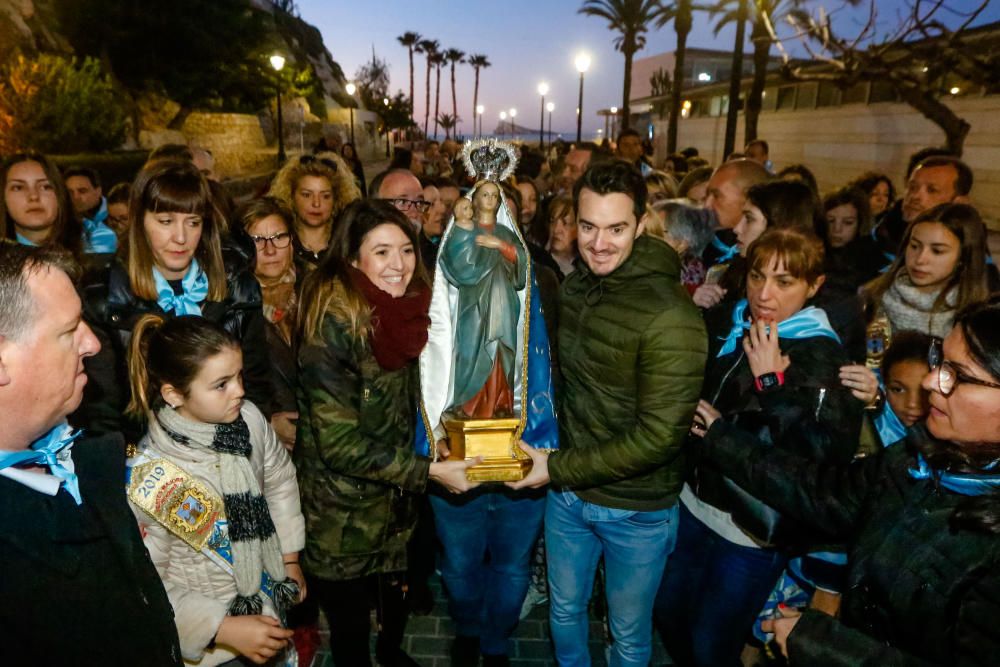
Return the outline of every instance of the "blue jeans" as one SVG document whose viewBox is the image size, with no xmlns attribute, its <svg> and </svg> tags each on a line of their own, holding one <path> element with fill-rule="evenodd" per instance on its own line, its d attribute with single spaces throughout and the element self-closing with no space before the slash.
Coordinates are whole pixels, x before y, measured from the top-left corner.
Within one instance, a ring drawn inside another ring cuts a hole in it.
<svg viewBox="0 0 1000 667">
<path fill-rule="evenodd" d="M 442 545 L 441 575 L 448 594 L 450 615 L 456 624 L 456 635 L 480 638 L 480 651 L 486 655 L 507 655 L 508 640 L 516 627 L 530 580 L 530 564 L 533 546 L 539 535 L 545 510 L 545 496 L 536 492 L 515 492 L 505 488 L 486 488 L 455 496 L 431 495 L 437 535 Z"/>
<path fill-rule="evenodd" d="M 676 537 L 677 505 L 663 510 L 640 512 L 608 508 L 583 501 L 569 490 L 554 490 L 549 492 L 545 521 L 545 532 L 550 590 L 550 626 L 558 664 L 562 667 L 590 666 L 588 647 L 588 603 L 592 592 L 596 567 L 602 554 L 605 560 L 606 590 L 610 628 L 614 641 L 610 662 L 611 667 L 638 666 L 647 667 L 651 656 L 652 606 L 668 555 L 672 551 Z"/>
<path fill-rule="evenodd" d="M 670 558 L 656 598 L 654 618 L 665 647 L 677 666 L 738 667 L 743 646 L 750 634 L 753 623 L 767 600 L 787 561 L 787 556 L 775 549 L 760 549 L 738 545 L 721 537 L 696 518 L 681 504 L 677 546 Z"/>
</svg>

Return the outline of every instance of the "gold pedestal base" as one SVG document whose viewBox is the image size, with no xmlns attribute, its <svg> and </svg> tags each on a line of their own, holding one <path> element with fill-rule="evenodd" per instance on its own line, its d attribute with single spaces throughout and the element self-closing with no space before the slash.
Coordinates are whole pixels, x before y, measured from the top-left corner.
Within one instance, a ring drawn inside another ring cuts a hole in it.
<svg viewBox="0 0 1000 667">
<path fill-rule="evenodd" d="M 531 469 L 532 463 L 529 457 L 517 447 L 514 435 L 520 423 L 519 418 L 479 419 L 453 417 L 444 418 L 443 423 L 448 435 L 451 459 L 469 459 L 482 456 L 483 462 L 468 469 L 467 477 L 470 481 L 491 482 L 518 481 L 525 477 Z"/>
</svg>

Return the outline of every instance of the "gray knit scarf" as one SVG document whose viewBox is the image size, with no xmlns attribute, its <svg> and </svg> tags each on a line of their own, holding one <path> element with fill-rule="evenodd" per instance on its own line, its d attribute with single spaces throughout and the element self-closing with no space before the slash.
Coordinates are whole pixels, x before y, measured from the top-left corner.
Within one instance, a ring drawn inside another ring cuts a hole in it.
<svg viewBox="0 0 1000 667">
<path fill-rule="evenodd" d="M 297 601 L 298 587 L 294 580 L 286 577 L 280 545 L 266 500 L 262 493 L 249 460 L 252 449 L 249 428 L 241 415 L 230 424 L 208 424 L 187 419 L 168 406 L 163 406 L 150 423 L 150 437 L 154 445 L 164 437 L 187 447 L 215 452 L 219 455 L 219 489 L 222 493 L 232 550 L 233 569 L 238 593 L 229 608 L 229 615 L 256 615 L 262 612 L 262 600 L 260 596 L 261 573 L 265 570 L 274 582 L 273 600 L 282 614 Z"/>
<path fill-rule="evenodd" d="M 940 292 L 924 293 L 914 286 L 906 272 L 902 271 L 882 297 L 881 307 L 890 320 L 893 331 L 912 330 L 943 338 L 949 333 L 952 327 L 956 311 L 957 289 L 952 287 L 945 299 L 945 308 L 938 310 L 933 309 Z"/>
</svg>

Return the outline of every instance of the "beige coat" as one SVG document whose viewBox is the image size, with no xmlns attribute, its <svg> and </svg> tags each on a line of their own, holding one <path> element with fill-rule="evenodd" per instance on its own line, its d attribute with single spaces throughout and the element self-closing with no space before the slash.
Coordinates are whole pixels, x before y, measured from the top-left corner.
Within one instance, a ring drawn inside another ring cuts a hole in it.
<svg viewBox="0 0 1000 667">
<path fill-rule="evenodd" d="M 194 550 L 133 505 L 147 547 L 173 607 L 183 656 L 186 662 L 209 667 L 237 658 L 235 653 L 222 646 L 206 650 L 225 617 L 229 603 L 237 594 L 235 579 L 201 553 Z M 251 402 L 245 401 L 241 413 L 248 426 L 253 447 L 250 461 L 270 511 L 280 541 L 282 553 L 298 552 L 303 548 L 305 536 L 304 520 L 301 512 L 295 469 L 288 454 L 264 416 Z M 221 496 L 217 453 L 187 447 L 173 441 L 151 444 L 148 434 L 139 445 L 149 458 L 165 458 L 208 485 Z M 262 594 L 264 614 L 276 617 L 276 610 L 268 597 Z"/>
</svg>

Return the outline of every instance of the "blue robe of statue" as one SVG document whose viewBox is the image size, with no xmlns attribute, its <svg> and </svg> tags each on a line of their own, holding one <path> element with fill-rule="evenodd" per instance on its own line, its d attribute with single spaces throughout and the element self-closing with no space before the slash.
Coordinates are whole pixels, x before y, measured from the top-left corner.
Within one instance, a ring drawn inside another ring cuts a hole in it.
<svg viewBox="0 0 1000 667">
<path fill-rule="evenodd" d="M 455 337 L 455 373 L 452 406 L 459 407 L 474 397 L 483 388 L 499 356 L 510 389 L 514 390 L 520 304 L 518 292 L 525 288 L 528 258 L 523 245 L 513 232 L 499 225 L 487 230 L 477 225 L 471 231 L 455 225 L 439 254 L 439 267 L 447 281 L 458 289 L 458 310 Z M 477 245 L 474 238 L 483 234 L 492 234 L 515 249 L 516 261 L 510 262 L 500 250 Z"/>
</svg>

